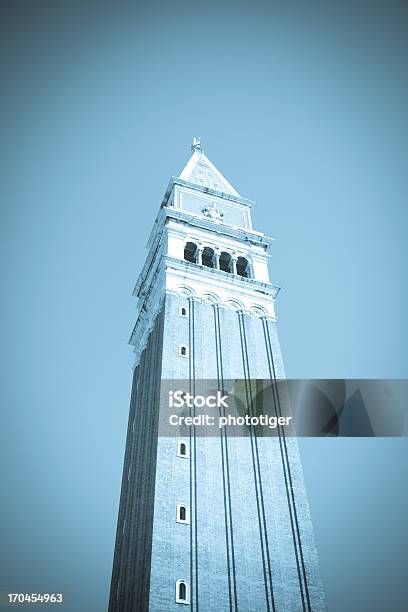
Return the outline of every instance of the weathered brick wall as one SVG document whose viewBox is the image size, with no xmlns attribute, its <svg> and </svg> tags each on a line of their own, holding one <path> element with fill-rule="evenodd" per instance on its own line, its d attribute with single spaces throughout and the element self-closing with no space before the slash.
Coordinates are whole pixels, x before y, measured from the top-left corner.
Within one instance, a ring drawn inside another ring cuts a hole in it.
<svg viewBox="0 0 408 612">
<path fill-rule="evenodd" d="M 160 438 L 158 443 L 155 494 L 149 609 L 156 612 L 181 609 L 175 601 L 175 581 L 183 578 L 190 586 L 191 608 L 210 612 L 230 609 L 230 602 L 245 611 L 273 610 L 290 612 L 300 610 L 326 610 L 297 444 L 295 438 L 197 438 L 191 440 L 190 459 L 177 458 L 177 438 Z M 213 378 L 256 378 L 283 377 L 284 373 L 275 324 L 270 321 L 264 322 L 259 318 L 181 297 L 170 295 L 166 299 L 163 350 L 162 378 L 186 379 Z M 191 511 L 190 525 L 176 523 L 176 505 L 186 501 Z M 190 349 L 189 360 L 178 356 L 178 346 L 185 343 Z M 189 307 L 189 319 L 179 317 L 180 305 Z"/>
</svg>

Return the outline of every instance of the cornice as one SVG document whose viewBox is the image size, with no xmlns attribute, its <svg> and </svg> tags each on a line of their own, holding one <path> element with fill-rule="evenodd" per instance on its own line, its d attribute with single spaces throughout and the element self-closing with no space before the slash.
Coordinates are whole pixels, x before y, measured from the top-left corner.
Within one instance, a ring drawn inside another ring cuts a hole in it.
<svg viewBox="0 0 408 612">
<path fill-rule="evenodd" d="M 163 258 L 166 268 L 170 267 L 193 275 L 202 280 L 211 283 L 212 279 L 216 279 L 226 287 L 230 287 L 236 289 L 242 288 L 260 290 L 266 295 L 270 296 L 275 301 L 280 290 L 278 286 L 263 282 L 250 278 L 246 278 L 202 265 L 185 261 L 166 255 Z"/>
<path fill-rule="evenodd" d="M 196 191 L 214 196 L 241 204 L 251 209 L 256 202 L 243 197 L 230 194 L 207 187 L 172 176 L 169 182 L 162 203 L 162 207 L 167 205 L 169 199 L 175 185 L 178 185 L 192 189 Z"/>
<path fill-rule="evenodd" d="M 185 211 L 171 206 L 163 207 L 163 216 L 165 215 L 166 219 L 174 219 L 192 227 L 196 227 L 209 230 L 219 235 L 225 235 L 232 238 L 237 238 L 256 245 L 261 245 L 268 251 L 274 240 L 274 239 L 254 230 L 239 227 L 217 222 L 211 220 Z"/>
</svg>

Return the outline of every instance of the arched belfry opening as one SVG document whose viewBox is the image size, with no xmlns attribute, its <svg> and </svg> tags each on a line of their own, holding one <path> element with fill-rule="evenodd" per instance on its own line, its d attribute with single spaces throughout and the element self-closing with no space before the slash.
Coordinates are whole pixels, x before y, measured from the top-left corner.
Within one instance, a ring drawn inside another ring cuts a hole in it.
<svg viewBox="0 0 408 612">
<path fill-rule="evenodd" d="M 249 278 L 250 274 L 249 263 L 247 259 L 241 256 L 239 257 L 238 257 L 236 266 L 237 270 L 237 275 L 238 275 L 245 278 Z"/>
<path fill-rule="evenodd" d="M 185 260 L 191 263 L 196 263 L 197 247 L 196 243 L 191 242 L 187 242 L 184 249 L 184 260 Z"/>
<path fill-rule="evenodd" d="M 232 258 L 230 254 L 226 252 L 221 252 L 220 256 L 219 261 L 220 270 L 227 272 L 232 272 Z"/>
<path fill-rule="evenodd" d="M 205 247 L 203 250 L 202 255 L 202 265 L 206 266 L 210 268 L 214 268 L 214 254 L 215 254 L 213 249 L 209 247 Z"/>
</svg>

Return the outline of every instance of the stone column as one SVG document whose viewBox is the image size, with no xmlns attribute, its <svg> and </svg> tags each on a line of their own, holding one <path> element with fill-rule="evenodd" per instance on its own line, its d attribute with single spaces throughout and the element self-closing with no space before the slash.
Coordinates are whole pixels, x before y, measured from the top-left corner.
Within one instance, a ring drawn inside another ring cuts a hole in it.
<svg viewBox="0 0 408 612">
<path fill-rule="evenodd" d="M 237 257 L 234 253 L 232 256 L 232 274 L 237 275 Z"/>
<path fill-rule="evenodd" d="M 219 270 L 220 268 L 219 260 L 220 256 L 220 252 L 219 250 L 215 250 L 214 257 L 214 265 L 215 269 Z"/>
<path fill-rule="evenodd" d="M 200 245 L 198 245 L 196 255 L 196 262 L 198 265 L 202 265 L 202 257 L 203 247 Z"/>
</svg>

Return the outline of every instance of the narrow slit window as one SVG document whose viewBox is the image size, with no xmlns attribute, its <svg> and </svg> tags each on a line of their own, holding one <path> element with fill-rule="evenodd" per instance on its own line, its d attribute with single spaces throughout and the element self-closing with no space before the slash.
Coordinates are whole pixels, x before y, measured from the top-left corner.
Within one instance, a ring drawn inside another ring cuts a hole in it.
<svg viewBox="0 0 408 612">
<path fill-rule="evenodd" d="M 179 599 L 182 600 L 186 600 L 186 587 L 185 583 L 181 582 L 179 585 Z"/>
<path fill-rule="evenodd" d="M 176 520 L 178 523 L 189 524 L 190 522 L 189 510 L 187 504 L 183 503 L 179 503 L 177 506 L 176 511 Z"/>
<path fill-rule="evenodd" d="M 188 347 L 185 345 L 180 345 L 179 348 L 179 356 L 187 358 L 188 356 Z"/>
<path fill-rule="evenodd" d="M 189 589 L 187 584 L 186 581 L 182 580 L 177 580 L 176 585 L 176 603 L 180 603 L 187 604 L 189 603 Z"/>
<path fill-rule="evenodd" d="M 188 316 L 188 312 L 186 307 L 185 306 L 181 306 L 179 310 L 179 315 L 183 317 L 187 317 Z"/>
<path fill-rule="evenodd" d="M 189 457 L 188 446 L 187 442 L 182 441 L 178 443 L 177 455 L 180 457 L 187 458 Z"/>
</svg>

